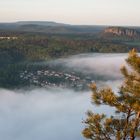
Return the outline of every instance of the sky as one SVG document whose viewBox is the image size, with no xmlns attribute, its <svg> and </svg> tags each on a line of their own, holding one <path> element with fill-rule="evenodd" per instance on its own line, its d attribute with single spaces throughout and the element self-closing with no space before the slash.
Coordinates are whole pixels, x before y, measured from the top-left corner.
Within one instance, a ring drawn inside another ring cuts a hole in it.
<svg viewBox="0 0 140 140">
<path fill-rule="evenodd" d="M 35 21 L 52 21 L 64 23 L 74 24 L 83 25 L 81 24 L 92 25 L 123 25 L 136 26 L 140 26 L 140 7 L 139 9 L 140 4 L 140 0 L 0 0 L 0 22 L 5 22 L 24 21 L 28 21 L 26 20 Z"/>
</svg>

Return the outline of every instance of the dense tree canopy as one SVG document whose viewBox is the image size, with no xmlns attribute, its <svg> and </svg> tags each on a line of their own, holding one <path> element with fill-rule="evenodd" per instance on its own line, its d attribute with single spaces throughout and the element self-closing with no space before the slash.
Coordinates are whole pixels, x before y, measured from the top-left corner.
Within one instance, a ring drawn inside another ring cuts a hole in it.
<svg viewBox="0 0 140 140">
<path fill-rule="evenodd" d="M 26 82 L 27 81 L 19 82 L 19 76 L 20 72 L 24 70 L 26 68 L 26 64 L 34 62 L 46 61 L 47 60 L 65 57 L 72 55 L 83 53 L 118 53 L 127 52 L 133 48 L 134 47 L 140 50 L 139 46 L 140 42 L 138 39 L 137 41 L 130 39 L 130 40 L 122 38 L 102 38 L 95 35 L 97 34 L 54 34 L 50 33 L 50 34 L 43 33 L 16 31 L 14 31 L 0 30 L 0 87 L 8 87 L 20 85 L 21 82 L 24 86 Z M 7 81 L 9 81 L 9 85 L 8 83 Z"/>
<path fill-rule="evenodd" d="M 134 140 L 136 137 L 140 129 L 140 57 L 137 53 L 135 49 L 131 50 L 133 51 L 130 51 L 129 55 L 126 61 L 130 68 L 129 71 L 126 66 L 121 67 L 121 71 L 124 77 L 124 81 L 119 91 L 119 93 L 115 93 L 111 88 L 106 88 L 98 89 L 96 85 L 97 84 L 93 84 L 92 83 L 91 88 L 93 92 L 92 97 L 92 102 L 97 105 L 107 105 L 115 108 L 117 114 L 113 114 L 115 116 L 107 117 L 103 114 L 96 114 L 91 111 L 87 112 L 88 117 L 87 118 L 84 122 L 86 126 L 82 133 L 87 139 L 96 140 L 110 140 L 114 139 L 119 140 Z"/>
<path fill-rule="evenodd" d="M 0 65 L 6 64 L 10 64 L 19 61 L 17 62 L 26 61 L 35 61 L 47 59 L 65 57 L 69 55 L 73 55 L 83 53 L 89 53 L 93 52 L 98 53 L 118 53 L 127 52 L 134 47 L 139 49 L 140 48 L 136 46 L 136 43 L 140 43 L 140 42 L 138 42 L 132 41 L 128 42 L 125 40 L 121 41 L 116 39 L 115 41 L 112 39 L 109 40 L 100 38 L 95 38 L 95 35 L 90 36 L 85 34 L 81 35 L 77 35 L 73 34 L 69 35 L 54 35 L 38 34 L 34 33 L 30 34 L 26 33 L 18 33 L 20 34 L 14 33 L 8 33 L 4 36 L 0 31 L 0 37 L 7 36 L 11 36 L 11 39 L 0 39 Z M 12 37 L 17 37 L 16 39 L 12 39 Z"/>
</svg>

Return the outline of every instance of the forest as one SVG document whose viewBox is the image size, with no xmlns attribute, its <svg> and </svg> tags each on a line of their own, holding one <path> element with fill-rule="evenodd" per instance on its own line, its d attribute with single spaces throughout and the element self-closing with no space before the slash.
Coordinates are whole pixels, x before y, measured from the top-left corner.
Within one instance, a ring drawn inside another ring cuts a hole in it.
<svg viewBox="0 0 140 140">
<path fill-rule="evenodd" d="M 64 58 L 73 55 L 85 53 L 125 53 L 132 49 L 132 48 L 136 48 L 139 52 L 140 48 L 139 46 L 140 44 L 140 40 L 136 40 L 131 38 L 111 36 L 111 37 L 102 36 L 100 32 L 95 28 L 96 34 L 95 32 L 91 33 L 62 33 L 55 33 L 33 32 L 10 30 L 1 30 L 0 33 L 0 87 L 17 87 L 21 85 L 28 85 L 29 83 L 25 80 L 26 81 L 21 80 L 19 76 L 19 72 L 21 72 L 29 67 L 33 70 L 34 66 L 30 67 L 29 64 L 30 63 L 34 62 L 38 62 L 60 58 Z"/>
</svg>

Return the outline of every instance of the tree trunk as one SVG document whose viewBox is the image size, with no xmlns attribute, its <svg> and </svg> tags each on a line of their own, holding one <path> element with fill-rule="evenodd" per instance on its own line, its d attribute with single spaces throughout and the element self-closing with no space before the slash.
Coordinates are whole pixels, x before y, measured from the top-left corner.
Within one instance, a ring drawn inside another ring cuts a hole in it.
<svg viewBox="0 0 140 140">
<path fill-rule="evenodd" d="M 131 115 L 131 109 L 129 109 L 128 112 L 126 122 L 124 130 L 123 134 L 124 132 L 123 140 L 126 140 L 127 132 L 128 127 L 129 119 Z"/>
<path fill-rule="evenodd" d="M 138 112 L 135 122 L 134 127 L 131 133 L 130 140 L 135 140 L 135 137 L 137 136 L 135 136 L 137 129 L 139 125 L 140 117 L 140 112 Z"/>
</svg>

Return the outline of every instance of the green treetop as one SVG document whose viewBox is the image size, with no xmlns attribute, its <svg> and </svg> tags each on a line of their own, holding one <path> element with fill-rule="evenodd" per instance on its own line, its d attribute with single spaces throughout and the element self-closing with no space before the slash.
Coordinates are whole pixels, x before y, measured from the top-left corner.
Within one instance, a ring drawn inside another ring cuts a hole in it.
<svg viewBox="0 0 140 140">
<path fill-rule="evenodd" d="M 118 93 L 114 93 L 111 88 L 104 88 L 98 89 L 95 83 L 90 86 L 93 92 L 92 97 L 92 102 L 97 105 L 107 105 L 115 108 L 117 115 L 112 116 L 108 118 L 103 114 L 96 114 L 91 111 L 90 110 L 87 114 L 87 118 L 84 122 L 86 126 L 82 133 L 85 138 L 93 140 L 134 140 L 139 131 L 140 127 L 140 57 L 135 49 L 133 49 L 129 54 L 128 58 L 126 60 L 127 64 L 130 66 L 129 70 L 124 65 L 121 69 L 121 71 L 124 77 L 124 81 Z"/>
</svg>

